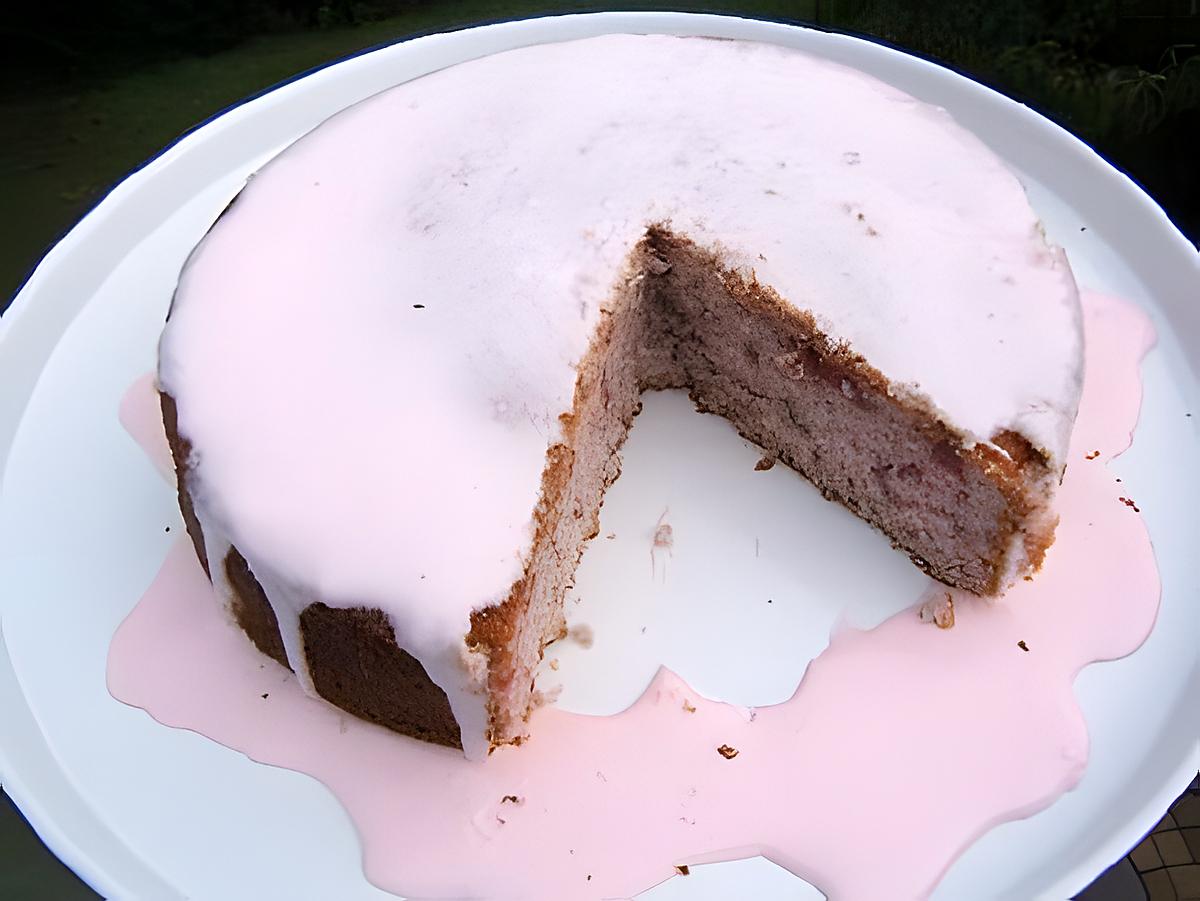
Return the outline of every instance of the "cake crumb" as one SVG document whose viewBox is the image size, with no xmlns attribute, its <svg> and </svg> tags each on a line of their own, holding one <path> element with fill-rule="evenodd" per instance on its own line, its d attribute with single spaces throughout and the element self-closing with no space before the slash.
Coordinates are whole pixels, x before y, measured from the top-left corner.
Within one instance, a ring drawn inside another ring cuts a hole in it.
<svg viewBox="0 0 1200 901">
<path fill-rule="evenodd" d="M 653 540 L 653 546 L 656 548 L 665 548 L 669 550 L 673 548 L 673 531 L 672 526 L 668 523 L 662 523 L 656 527 Z"/>
<path fill-rule="evenodd" d="M 1018 640 L 1017 645 L 1021 650 L 1025 652 L 1029 652 L 1029 648 L 1024 640 Z"/>
<path fill-rule="evenodd" d="M 739 754 L 738 750 L 732 747 L 727 744 L 723 744 L 717 748 L 717 752 L 723 757 L 728 760 L 735 758 Z"/>
<path fill-rule="evenodd" d="M 1100 456 L 1100 450 L 1096 450 L 1084 456 L 1086 460 L 1093 460 Z"/>
<path fill-rule="evenodd" d="M 690 875 L 690 868 L 686 865 L 676 865 L 675 870 L 677 874 L 682 876 L 686 876 Z"/>
<path fill-rule="evenodd" d="M 1140 513 L 1140 509 L 1135 503 L 1132 499 L 1124 497 L 1119 497 L 1119 501 L 1136 512 Z"/>
<path fill-rule="evenodd" d="M 652 274 L 660 276 L 664 275 L 670 271 L 672 266 L 668 261 L 657 256 L 651 255 L 647 263 L 647 267 Z"/>
<path fill-rule="evenodd" d="M 951 597 L 947 594 L 946 603 L 935 612 L 934 621 L 939 629 L 948 629 L 953 627 L 955 623 L 953 601 Z"/>
<path fill-rule="evenodd" d="M 555 658 L 550 660 L 548 665 L 552 671 L 557 671 L 559 668 L 559 658 Z"/>
<path fill-rule="evenodd" d="M 696 713 L 697 708 L 693 705 L 686 699 L 682 702 L 682 709 L 688 713 Z"/>
<path fill-rule="evenodd" d="M 592 647 L 594 643 L 594 633 L 592 628 L 586 624 L 577 624 L 569 628 L 568 633 L 569 637 L 583 648 L 588 649 Z"/>
<path fill-rule="evenodd" d="M 805 368 L 803 359 L 798 352 L 789 352 L 773 357 L 773 361 L 786 378 L 793 380 L 802 380 L 805 375 Z"/>
<path fill-rule="evenodd" d="M 550 706 L 556 703 L 563 690 L 563 685 L 557 685 L 552 688 L 547 690 L 535 689 L 531 695 L 531 704 L 534 709 L 546 706 Z"/>
<path fill-rule="evenodd" d="M 666 508 L 660 516 L 654 529 L 650 551 L 651 561 L 651 575 L 653 580 L 657 574 L 657 551 L 664 548 L 669 556 L 673 556 L 673 549 L 674 539 L 672 526 L 665 521 L 670 509 Z M 666 565 L 663 569 L 663 582 L 666 582 Z"/>
<path fill-rule="evenodd" d="M 774 457 L 764 455 L 756 463 L 754 467 L 754 471 L 767 471 L 771 469 L 775 466 L 776 461 Z"/>
<path fill-rule="evenodd" d="M 919 615 L 922 622 L 932 622 L 940 629 L 948 629 L 953 627 L 955 623 L 953 598 L 948 592 L 941 597 L 926 601 L 920 608 Z"/>
<path fill-rule="evenodd" d="M 1024 581 L 1033 581 L 1033 576 L 1031 575 L 1026 575 L 1022 577 Z"/>
</svg>

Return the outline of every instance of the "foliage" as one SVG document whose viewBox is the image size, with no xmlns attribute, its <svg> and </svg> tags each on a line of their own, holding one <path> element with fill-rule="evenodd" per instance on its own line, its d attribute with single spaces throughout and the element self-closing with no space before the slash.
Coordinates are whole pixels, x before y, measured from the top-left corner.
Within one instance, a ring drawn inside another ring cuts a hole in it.
<svg viewBox="0 0 1200 901">
<path fill-rule="evenodd" d="M 1118 15 L 1121 4 L 1106 0 L 1047 0 L 1041 3 L 917 0 L 904 4 L 866 0 L 842 5 L 829 24 L 878 37 L 949 64 L 1029 104 L 1072 130 L 1131 174 L 1164 204 L 1180 226 L 1195 238 L 1200 237 L 1200 63 L 1200 16 L 1174 21 L 1165 16 L 1124 19 Z M 1141 11 L 1166 10 L 1171 0 L 1160 3 L 1143 2 Z"/>
</svg>

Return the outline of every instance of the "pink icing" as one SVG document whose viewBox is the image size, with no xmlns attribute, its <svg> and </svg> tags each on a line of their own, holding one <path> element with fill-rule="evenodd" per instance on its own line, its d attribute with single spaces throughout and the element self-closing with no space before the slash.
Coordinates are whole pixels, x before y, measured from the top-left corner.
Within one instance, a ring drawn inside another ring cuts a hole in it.
<svg viewBox="0 0 1200 901">
<path fill-rule="evenodd" d="M 328 786 L 350 813 L 363 841 L 366 876 L 381 887 L 416 898 L 491 897 L 538 899 L 627 897 L 675 874 L 674 866 L 763 854 L 837 898 L 919 897 L 929 893 L 955 857 L 991 826 L 1042 810 L 1079 781 L 1089 756 L 1087 730 L 1072 692 L 1072 679 L 1087 663 L 1128 655 L 1144 641 L 1154 623 L 1159 595 L 1157 570 L 1145 526 L 1103 464 L 1127 448 L 1140 403 L 1139 361 L 1154 339 L 1148 319 L 1128 303 L 1094 294 L 1086 296 L 1087 375 L 1065 479 L 1058 495 L 1061 525 L 1043 571 L 995 604 L 956 595 L 954 628 L 943 630 L 921 622 L 916 606 L 867 632 L 841 628 L 811 665 L 790 701 L 753 712 L 701 698 L 678 676 L 663 669 L 634 706 L 614 717 L 589 717 L 547 707 L 535 714 L 531 742 L 500 750 L 483 763 L 367 725 L 304 693 L 292 676 L 261 655 L 227 622 L 186 541 L 175 544 L 155 582 L 112 639 L 108 677 L 110 693 L 169 725 L 196 730 L 259 761 L 308 773 Z M 140 441 L 160 441 L 147 424 L 158 417 L 144 390 L 132 396 L 124 420 Z M 867 825 L 856 812 L 870 797 L 874 816 Z"/>
<path fill-rule="evenodd" d="M 159 399 L 155 376 L 149 373 L 139 378 L 126 392 L 119 407 L 119 422 L 146 453 L 157 470 L 173 483 L 175 478 L 174 464 L 163 426 L 159 405 Z"/>
</svg>

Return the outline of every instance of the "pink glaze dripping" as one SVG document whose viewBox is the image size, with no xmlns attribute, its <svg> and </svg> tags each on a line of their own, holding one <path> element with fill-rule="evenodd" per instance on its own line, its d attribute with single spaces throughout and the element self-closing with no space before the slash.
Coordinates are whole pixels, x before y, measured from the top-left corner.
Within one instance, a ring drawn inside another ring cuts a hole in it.
<svg viewBox="0 0 1200 901">
<path fill-rule="evenodd" d="M 1103 464 L 1127 448 L 1140 404 L 1139 361 L 1154 340 L 1148 319 L 1131 304 L 1091 293 L 1085 299 L 1088 376 L 1058 504 L 1062 521 L 1045 567 L 1034 581 L 1020 583 L 998 604 L 956 595 L 954 628 L 943 630 L 921 622 L 915 606 L 870 631 L 838 630 L 789 701 L 754 713 L 700 698 L 676 675 L 663 669 L 637 703 L 617 717 L 589 717 L 546 707 L 535 714 L 531 741 L 477 764 L 452 751 L 400 738 L 308 697 L 225 620 L 187 542 L 174 545 L 156 581 L 113 637 L 108 675 L 110 693 L 168 725 L 192 729 L 263 762 L 308 773 L 328 786 L 350 813 L 363 841 L 366 876 L 375 884 L 413 898 L 626 898 L 674 875 L 676 866 L 763 854 L 838 899 L 925 897 L 957 855 L 991 826 L 1040 811 L 1078 783 L 1087 762 L 1089 737 L 1071 688 L 1074 676 L 1088 663 L 1127 655 L 1144 642 L 1155 620 L 1160 588 L 1152 548 L 1141 518 L 1117 499 L 1122 493 Z M 134 417 L 131 401 L 122 418 L 139 441 L 157 445 L 149 403 Z M 869 824 L 855 813 L 869 797 L 876 812 Z M 175 679 L 180 670 L 207 673 L 204 679 Z M 739 752 L 729 760 L 717 751 L 725 744 Z"/>
<path fill-rule="evenodd" d="M 175 479 L 174 464 L 171 452 L 163 427 L 156 379 L 153 373 L 148 373 L 135 381 L 123 396 L 118 413 L 120 423 L 144 451 L 157 470 L 173 484 Z"/>
</svg>

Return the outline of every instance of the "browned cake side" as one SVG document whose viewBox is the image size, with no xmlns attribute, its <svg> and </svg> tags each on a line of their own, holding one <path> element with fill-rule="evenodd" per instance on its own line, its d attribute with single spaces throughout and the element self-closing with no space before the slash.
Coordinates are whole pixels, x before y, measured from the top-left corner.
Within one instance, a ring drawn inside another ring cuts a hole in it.
<svg viewBox="0 0 1200 901">
<path fill-rule="evenodd" d="M 934 578 L 983 595 L 1001 590 L 1010 546 L 1017 535 L 1037 567 L 1054 531 L 1041 506 L 1050 475 L 1042 457 L 1014 432 L 992 437 L 1006 453 L 983 447 L 963 451 L 959 436 L 920 405 L 892 395 L 885 377 L 846 348 L 830 343 L 810 316 L 782 301 L 769 289 L 724 268 L 718 260 L 664 227 L 655 227 L 641 243 L 579 369 L 573 412 L 562 419 L 563 440 L 548 451 L 535 537 L 525 574 L 502 604 L 475 612 L 466 643 L 487 655 L 492 744 L 520 742 L 531 703 L 534 673 L 546 645 L 566 633 L 561 605 L 587 541 L 597 533 L 603 493 L 620 472 L 619 450 L 646 389 L 688 388 L 699 409 L 724 415 L 746 437 L 808 478 L 824 493 L 876 526 Z M 323 698 L 357 716 L 424 740 L 460 747 L 459 731 L 444 692 L 432 682 L 381 611 L 313 603 L 300 614 L 303 645 L 314 687 Z M 223 564 L 233 593 L 231 615 L 261 651 L 287 666 L 275 613 L 241 553 L 232 548 Z M 201 562 L 207 566 L 203 535 L 188 492 L 188 443 L 178 430 L 174 400 L 163 394 L 163 417 L 177 468 L 181 509 Z"/>
<path fill-rule="evenodd" d="M 315 602 L 302 612 L 300 620 L 305 653 L 314 687 L 322 697 L 351 714 L 425 741 L 461 748 L 459 729 L 444 691 L 431 680 L 419 662 L 400 647 L 383 611 L 359 607 L 342 609 Z M 242 554 L 232 547 L 222 562 L 232 594 L 229 610 L 235 621 L 260 651 L 290 669 L 274 610 Z M 163 419 L 176 468 L 181 508 L 187 530 L 207 573 L 208 564 L 202 527 L 195 515 L 187 485 L 188 443 L 179 436 L 174 400 L 161 393 Z"/>
</svg>

